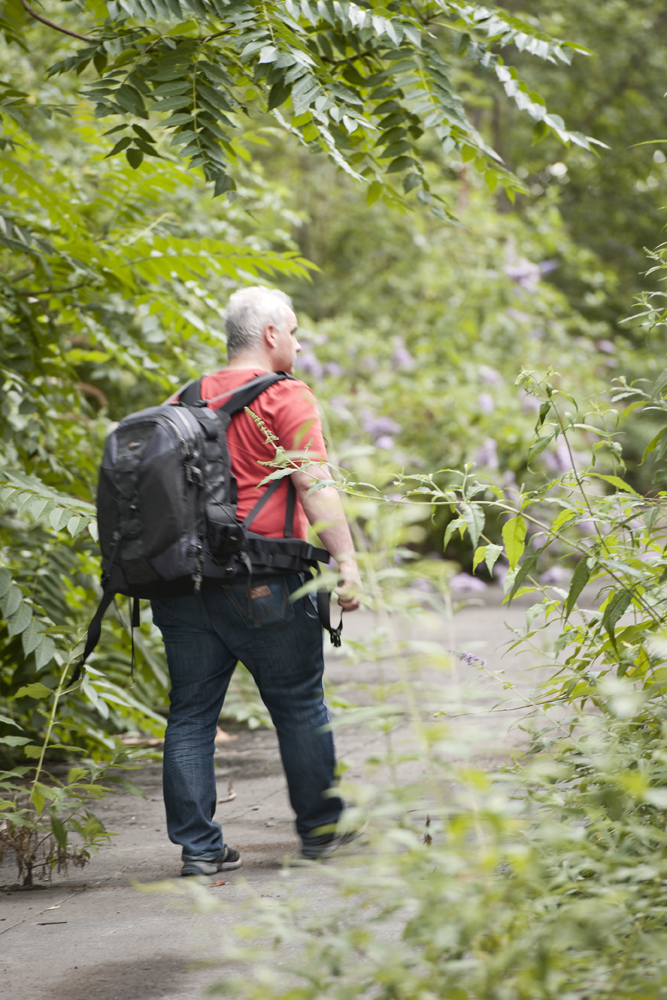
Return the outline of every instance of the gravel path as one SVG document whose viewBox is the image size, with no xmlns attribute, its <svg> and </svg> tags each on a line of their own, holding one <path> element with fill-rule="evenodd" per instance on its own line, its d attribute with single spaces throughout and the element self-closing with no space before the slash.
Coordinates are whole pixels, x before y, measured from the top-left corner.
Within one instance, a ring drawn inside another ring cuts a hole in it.
<svg viewBox="0 0 667 1000">
<path fill-rule="evenodd" d="M 179 875 L 179 849 L 167 840 L 161 792 L 161 765 L 152 761 L 133 777 L 146 796 L 142 799 L 128 795 L 107 797 L 97 808 L 107 827 L 119 836 L 83 870 L 74 869 L 43 887 L 25 890 L 14 887 L 15 869 L 8 857 L 0 869 L 0 993 L 14 1000 L 147 1000 L 164 997 L 174 1000 L 190 1000 L 202 996 L 203 988 L 226 972 L 201 965 L 215 957 L 217 945 L 254 894 L 279 896 L 293 889 L 308 897 L 309 905 L 324 908 L 333 891 L 325 871 L 284 868 L 283 860 L 299 851 L 273 731 L 227 728 L 233 738 L 221 745 L 217 757 L 220 798 L 227 794 L 227 780 L 233 780 L 236 800 L 219 806 L 218 817 L 223 823 L 226 840 L 242 852 L 243 868 L 220 876 L 226 883 L 206 890 L 230 904 L 228 911 L 202 915 L 178 905 L 172 896 L 137 889 Z M 529 692 L 536 684 L 530 661 L 510 655 L 502 662 L 497 647 L 511 637 L 504 624 L 522 627 L 526 603 L 501 608 L 499 594 L 491 589 L 481 596 L 483 604 L 467 606 L 448 624 L 430 614 L 400 625 L 401 637 L 419 642 L 437 642 L 444 648 L 466 649 L 486 659 L 489 670 L 504 669 L 520 691 Z M 473 745 L 475 762 L 486 767 L 500 760 L 510 747 L 520 745 L 520 732 L 511 730 L 514 711 L 476 717 L 508 694 L 474 668 L 460 662 L 455 671 L 439 677 L 441 688 L 435 708 L 452 715 L 452 733 L 463 747 Z M 357 726 L 337 733 L 338 754 L 349 765 L 351 775 L 361 777 L 365 760 L 378 750 L 380 736 Z M 328 682 L 335 684 L 376 682 L 376 665 L 353 664 L 345 657 L 329 657 Z M 363 613 L 345 619 L 345 639 L 367 635 L 374 623 Z"/>
</svg>

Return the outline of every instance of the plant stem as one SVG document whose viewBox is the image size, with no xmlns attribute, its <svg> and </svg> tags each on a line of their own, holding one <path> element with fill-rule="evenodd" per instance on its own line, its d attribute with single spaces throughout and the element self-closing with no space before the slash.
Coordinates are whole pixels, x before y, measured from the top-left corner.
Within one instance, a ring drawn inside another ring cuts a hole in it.
<svg viewBox="0 0 667 1000">
<path fill-rule="evenodd" d="M 70 654 L 61 674 L 58 685 L 54 693 L 54 698 L 47 726 L 47 730 L 31 787 L 30 796 L 31 802 L 43 767 L 43 764 L 46 750 L 49 742 L 56 715 L 57 706 L 65 685 L 65 680 L 72 662 L 72 654 Z"/>
</svg>

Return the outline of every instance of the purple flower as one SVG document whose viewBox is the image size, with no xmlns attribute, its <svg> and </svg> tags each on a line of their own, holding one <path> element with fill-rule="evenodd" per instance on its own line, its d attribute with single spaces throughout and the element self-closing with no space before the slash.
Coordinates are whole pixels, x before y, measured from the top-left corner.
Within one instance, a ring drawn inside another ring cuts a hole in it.
<svg viewBox="0 0 667 1000">
<path fill-rule="evenodd" d="M 361 419 L 364 430 L 371 435 L 376 436 L 399 433 L 401 426 L 394 421 L 391 417 L 383 415 L 376 416 L 370 409 L 365 409 L 362 413 Z"/>
<path fill-rule="evenodd" d="M 323 373 L 323 366 L 312 351 L 308 349 L 302 351 L 297 358 L 297 366 L 315 379 L 319 379 Z"/>
<path fill-rule="evenodd" d="M 405 346 L 402 338 L 396 337 L 394 340 L 395 349 L 391 359 L 392 366 L 395 370 L 402 369 L 408 369 L 412 368 L 414 364 L 414 360 L 412 356 Z"/>
<path fill-rule="evenodd" d="M 332 376 L 339 376 L 343 374 L 343 368 L 338 363 L 334 362 L 328 362 L 324 367 L 324 371 L 327 375 Z"/>
<path fill-rule="evenodd" d="M 496 384 L 502 381 L 502 377 L 498 371 L 485 365 L 479 365 L 478 372 L 480 378 L 484 383 L 491 384 Z"/>
<path fill-rule="evenodd" d="M 380 449 L 389 451 L 393 448 L 394 444 L 394 439 L 389 435 L 380 435 L 375 441 L 375 447 Z"/>
<path fill-rule="evenodd" d="M 497 442 L 492 438 L 487 438 L 475 454 L 473 459 L 477 466 L 484 467 L 491 469 L 498 469 Z"/>
<path fill-rule="evenodd" d="M 481 592 L 487 589 L 487 585 L 484 581 L 473 576 L 465 572 L 461 572 L 452 577 L 449 581 L 450 589 L 461 592 Z"/>
<path fill-rule="evenodd" d="M 554 270 L 559 266 L 559 262 L 555 260 L 547 260 L 540 262 L 539 267 L 542 274 L 547 274 Z"/>
<path fill-rule="evenodd" d="M 333 408 L 342 410 L 346 410 L 348 406 L 348 401 L 346 397 L 340 396 L 335 396 L 330 399 L 330 404 Z"/>
<path fill-rule="evenodd" d="M 555 475 L 572 471 L 572 460 L 574 460 L 575 467 L 578 469 L 586 462 L 586 456 L 579 452 L 573 451 L 571 460 L 565 439 L 560 438 L 556 447 L 555 452 L 546 451 L 543 453 L 545 464 L 550 472 Z"/>
<path fill-rule="evenodd" d="M 519 260 L 505 265 L 504 269 L 505 273 L 523 289 L 533 294 L 537 289 L 541 272 L 540 266 L 523 258 Z"/>
<path fill-rule="evenodd" d="M 456 656 L 460 660 L 464 662 L 469 666 L 476 663 L 482 666 L 486 665 L 486 661 L 470 653 L 452 649 L 448 649 L 447 652 Z"/>
<path fill-rule="evenodd" d="M 416 578 L 412 583 L 412 588 L 421 592 L 426 593 L 430 593 L 434 590 L 429 582 L 421 578 Z"/>
<path fill-rule="evenodd" d="M 601 351 L 608 354 L 612 354 L 615 353 L 615 346 L 612 341 L 603 339 L 596 342 L 596 347 Z"/>
<path fill-rule="evenodd" d="M 495 406 L 493 397 L 488 393 L 481 393 L 478 398 L 478 404 L 481 410 L 484 414 L 489 415 L 494 411 Z"/>
</svg>

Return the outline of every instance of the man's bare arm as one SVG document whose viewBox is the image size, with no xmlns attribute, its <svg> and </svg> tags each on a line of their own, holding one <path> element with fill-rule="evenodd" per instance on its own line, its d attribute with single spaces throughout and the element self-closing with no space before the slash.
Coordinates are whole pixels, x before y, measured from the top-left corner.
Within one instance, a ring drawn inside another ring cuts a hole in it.
<svg viewBox="0 0 667 1000">
<path fill-rule="evenodd" d="M 319 468 L 312 466 L 307 472 L 299 471 L 292 472 L 292 479 L 310 524 L 326 524 L 326 527 L 318 528 L 318 534 L 323 544 L 331 554 L 338 564 L 340 578 L 337 592 L 338 600 L 344 611 L 355 611 L 360 605 L 359 595 L 362 589 L 353 543 L 338 491 L 331 485 L 306 496 L 313 482 L 313 476 L 318 476 Z"/>
</svg>

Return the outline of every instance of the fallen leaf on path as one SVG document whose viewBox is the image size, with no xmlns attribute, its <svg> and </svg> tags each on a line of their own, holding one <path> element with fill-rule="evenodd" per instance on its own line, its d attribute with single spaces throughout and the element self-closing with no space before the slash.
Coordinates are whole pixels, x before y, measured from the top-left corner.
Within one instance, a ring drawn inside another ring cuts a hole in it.
<svg viewBox="0 0 667 1000">
<path fill-rule="evenodd" d="M 228 778 L 228 796 L 218 799 L 218 803 L 224 803 L 232 801 L 236 798 L 236 793 L 233 788 L 232 780 Z"/>
<path fill-rule="evenodd" d="M 221 886 L 226 885 L 231 883 L 224 881 L 220 880 L 210 884 L 213 887 Z"/>
<path fill-rule="evenodd" d="M 239 736 L 230 734 L 218 727 L 215 739 L 215 743 L 218 744 L 232 741 L 236 740 Z"/>
</svg>

